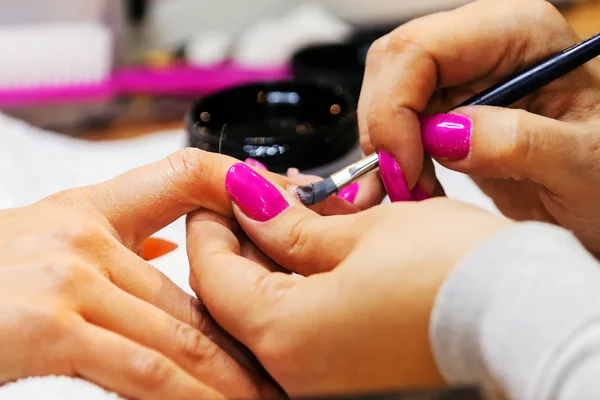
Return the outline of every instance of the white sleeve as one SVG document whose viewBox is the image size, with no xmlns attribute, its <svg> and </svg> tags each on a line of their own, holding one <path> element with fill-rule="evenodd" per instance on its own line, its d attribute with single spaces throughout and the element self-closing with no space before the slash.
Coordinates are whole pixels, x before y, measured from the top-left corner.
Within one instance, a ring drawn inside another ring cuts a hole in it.
<svg viewBox="0 0 600 400">
<path fill-rule="evenodd" d="M 477 384 L 488 390 L 500 389 L 508 398 L 538 400 L 550 399 L 573 400 L 600 398 L 600 265 L 581 245 L 569 231 L 547 224 L 529 222 L 517 224 L 500 232 L 460 262 L 444 283 L 436 299 L 430 323 L 430 338 L 438 366 L 450 384 Z"/>
</svg>

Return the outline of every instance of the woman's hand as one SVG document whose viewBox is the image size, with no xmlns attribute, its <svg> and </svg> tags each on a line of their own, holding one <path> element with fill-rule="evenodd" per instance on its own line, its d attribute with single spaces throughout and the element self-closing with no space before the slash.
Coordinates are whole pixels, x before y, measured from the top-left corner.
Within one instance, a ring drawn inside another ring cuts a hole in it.
<svg viewBox="0 0 600 400">
<path fill-rule="evenodd" d="M 277 397 L 277 393 L 266 379 L 251 371 L 252 363 L 240 345 L 215 324 L 201 303 L 186 293 L 136 254 L 146 238 L 186 213 L 201 208 L 233 216 L 230 199 L 223 185 L 226 172 L 235 161 L 229 158 L 196 150 L 185 150 L 157 163 L 135 170 L 102 184 L 59 193 L 28 207 L 0 211 L 0 374 L 0 384 L 27 376 L 55 374 L 80 376 L 128 397 L 166 399 L 216 398 L 221 394 L 235 398 Z M 352 206 L 341 199 L 332 198 L 318 208 L 323 213 L 354 212 Z M 281 184 L 289 183 L 284 177 L 269 175 Z"/>
<path fill-rule="evenodd" d="M 271 375 L 293 396 L 341 392 L 361 392 L 396 388 L 444 385 L 432 356 L 428 338 L 428 322 L 436 293 L 449 272 L 458 261 L 481 242 L 511 222 L 449 199 L 433 199 L 420 203 L 396 204 L 376 207 L 358 214 L 323 217 L 304 207 L 284 190 L 278 189 L 244 164 L 232 166 L 226 178 L 226 187 L 235 203 L 236 220 L 205 211 L 199 211 L 188 218 L 188 250 L 192 271 L 190 283 L 217 322 L 235 337 L 251 349 Z M 291 275 L 289 270 L 306 276 Z"/>
<path fill-rule="evenodd" d="M 579 40 L 558 11 L 545 0 L 511 1 L 480 0 L 453 11 L 436 14 L 412 21 L 375 42 L 369 53 L 364 84 L 359 105 L 359 121 L 364 152 L 383 151 L 380 168 L 385 183 L 394 200 L 406 200 L 409 190 L 421 185 L 431 195 L 430 186 L 420 184 L 432 180 L 431 169 L 423 168 L 424 153 L 430 155 L 446 167 L 469 174 L 507 216 L 521 220 L 530 219 L 554 222 L 574 231 L 590 249 L 600 253 L 600 156 L 598 141 L 600 126 L 600 82 L 599 64 L 596 60 L 550 84 L 516 104 L 514 109 L 487 107 L 467 107 L 454 110 L 451 115 L 443 114 L 476 93 L 548 56 L 563 50 Z"/>
</svg>

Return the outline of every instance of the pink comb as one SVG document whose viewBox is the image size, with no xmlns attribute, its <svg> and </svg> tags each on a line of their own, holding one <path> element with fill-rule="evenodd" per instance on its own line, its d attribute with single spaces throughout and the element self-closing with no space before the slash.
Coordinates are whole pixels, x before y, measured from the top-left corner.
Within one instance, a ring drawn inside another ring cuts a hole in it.
<svg viewBox="0 0 600 400">
<path fill-rule="evenodd" d="M 107 81 L 91 84 L 64 86 L 54 86 L 12 89 L 0 89 L 0 108 L 14 108 L 23 106 L 77 102 L 104 101 L 119 95 L 170 95 L 196 97 L 205 95 L 237 85 L 265 80 L 279 80 L 291 78 L 289 66 L 284 66 L 261 69 L 256 69 L 239 66 L 231 63 L 225 63 L 214 67 L 202 68 L 193 67 L 183 64 L 160 68 L 141 67 L 137 68 L 128 68 L 118 71 Z"/>
</svg>

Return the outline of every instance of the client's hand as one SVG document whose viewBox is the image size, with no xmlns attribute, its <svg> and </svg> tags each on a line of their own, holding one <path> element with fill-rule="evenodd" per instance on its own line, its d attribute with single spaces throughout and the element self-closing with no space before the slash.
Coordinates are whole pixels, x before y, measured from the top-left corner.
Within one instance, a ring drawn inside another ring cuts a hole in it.
<svg viewBox="0 0 600 400">
<path fill-rule="evenodd" d="M 471 175 L 507 216 L 521 220 L 532 219 L 557 223 L 573 231 L 592 250 L 600 253 L 600 156 L 598 141 L 600 126 L 600 63 L 596 60 L 537 91 L 515 105 L 515 109 L 488 107 L 464 107 L 442 115 L 463 101 L 511 75 L 579 41 L 577 36 L 561 15 L 549 2 L 541 0 L 480 0 L 452 11 L 431 15 L 411 21 L 375 42 L 369 52 L 364 83 L 359 106 L 359 118 L 363 147 L 366 152 L 381 151 L 380 170 L 391 196 L 396 195 L 395 200 L 407 200 L 408 189 L 420 185 L 431 195 L 427 182 L 431 181 L 429 159 L 423 167 L 424 153 L 431 155 L 446 167 Z"/>
<path fill-rule="evenodd" d="M 197 300 L 187 294 L 136 254 L 144 239 L 186 213 L 203 207 L 233 217 L 231 203 L 223 185 L 227 170 L 234 163 L 233 159 L 196 150 L 185 150 L 157 163 L 135 170 L 102 184 L 59 193 L 28 207 L 0 211 L 0 384 L 26 376 L 55 374 L 80 376 L 129 397 L 149 399 L 188 399 L 219 397 L 217 391 L 234 398 L 277 396 L 268 381 L 251 372 L 248 360 L 241 357 L 240 345 L 218 327 Z M 351 212 L 350 204 L 340 199 L 330 199 L 320 212 Z M 272 175 L 273 179 L 285 185 L 286 179 Z M 244 361 L 244 366 L 231 357 Z"/>
<path fill-rule="evenodd" d="M 429 346 L 428 324 L 436 293 L 449 272 L 458 261 L 481 242 L 511 222 L 466 205 L 445 199 L 433 199 L 420 203 L 407 203 L 376 207 L 358 214 L 323 217 L 304 207 L 284 190 L 278 189 L 245 165 L 239 164 L 232 167 L 226 179 L 226 187 L 235 203 L 236 220 L 205 211 L 198 212 L 188 217 L 188 249 L 192 270 L 190 283 L 217 322 L 252 350 L 271 375 L 292 395 L 391 389 L 392 388 L 443 385 Z M 289 271 L 309 276 L 291 275 Z"/>
</svg>

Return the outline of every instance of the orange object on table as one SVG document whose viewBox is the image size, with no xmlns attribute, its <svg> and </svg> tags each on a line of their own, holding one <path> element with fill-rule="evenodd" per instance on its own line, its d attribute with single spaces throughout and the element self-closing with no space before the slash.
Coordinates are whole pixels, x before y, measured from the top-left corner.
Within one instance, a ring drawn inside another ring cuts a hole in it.
<svg viewBox="0 0 600 400">
<path fill-rule="evenodd" d="M 138 255 L 144 259 L 144 260 L 149 261 L 153 260 L 170 253 L 176 249 L 177 249 L 178 245 L 169 241 L 157 238 L 148 238 L 143 242 L 142 247 Z"/>
</svg>

